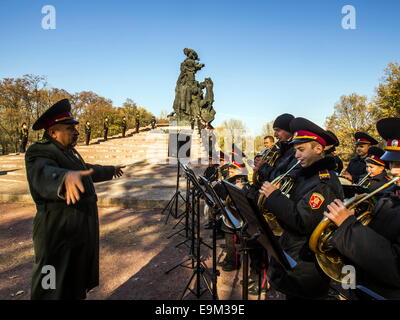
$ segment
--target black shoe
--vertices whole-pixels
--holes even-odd
[[[252,286],[255,282],[255,280],[253,278],[249,277],[248,280],[248,287]],[[243,286],[243,280],[240,280],[240,285]]]
[[[240,269],[240,266],[238,266],[234,263],[232,263],[228,262],[224,260],[216,265],[221,266],[222,266],[222,270],[226,272],[229,272]]]
[[[255,296],[257,296],[268,291],[267,285],[266,285],[260,290],[259,286],[256,282],[252,287],[249,288],[248,293],[249,294]]]
[[[240,269],[234,264],[227,263],[223,265],[222,268],[223,271],[228,272],[234,271]]]
[[[205,224],[203,228],[207,230],[208,229],[212,229],[213,228],[213,224],[212,223],[208,223],[206,224]]]

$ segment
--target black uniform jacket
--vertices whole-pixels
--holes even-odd
[[[78,157],[73,154],[71,149],[67,149],[50,137],[45,134],[42,140],[30,146],[25,157],[27,177],[31,194],[37,208],[37,212],[33,224],[33,238],[35,257],[32,278],[32,299],[82,299],[86,297],[86,291],[98,285],[99,279],[99,229],[97,205],[97,198],[93,183],[112,179],[116,169],[112,166],[102,166],[86,164],[77,153]],[[64,177],[68,170],[85,170],[94,168],[94,173],[90,176],[81,177],[85,191],[81,195],[81,199],[75,204],[67,205],[63,195],[63,185]],[[54,266],[56,273],[56,290],[44,290],[41,284],[43,277],[47,275],[42,273],[42,268],[47,265]]]
[[[315,257],[308,246],[309,237],[322,218],[328,204],[335,199],[343,199],[343,190],[334,169],[336,164],[332,157],[327,157],[316,162],[309,167],[301,169],[298,174],[289,200],[279,189],[275,191],[267,198],[264,209],[275,214],[284,231],[280,239],[282,247],[298,264],[291,270],[287,271],[272,257],[269,270],[271,286],[288,295],[306,298],[322,298],[328,293],[329,278],[323,274],[316,262]]]
[[[325,156],[329,157],[333,157],[335,160],[336,164],[336,168],[333,170],[335,171],[340,175],[343,169],[343,163],[341,159],[336,155],[331,152],[329,152],[325,154],[327,155]]]
[[[370,176],[365,184],[365,187],[369,190],[367,191],[371,192],[379,188],[392,179],[387,175],[386,171],[385,171],[380,174],[373,177]],[[360,181],[362,178],[364,177],[360,177]]]
[[[356,283],[364,286],[384,297],[388,299],[400,299],[400,200],[398,196],[382,198],[378,203],[375,209],[375,213],[371,222],[368,226],[364,226],[356,220],[356,216],[351,216],[345,220],[341,226],[334,232],[331,242],[338,251],[349,259],[356,269]]]
[[[22,128],[20,131],[20,140],[26,141],[28,139],[28,135],[29,133],[28,129]]]
[[[280,153],[281,155],[276,162],[275,166],[271,166],[264,164],[260,169],[259,177],[261,182],[270,181],[270,182],[277,177],[287,172],[297,161],[295,157],[295,151],[292,145],[287,142],[278,142],[280,149]],[[300,170],[300,166],[291,171],[290,176],[296,176],[298,171]]]
[[[86,135],[91,134],[91,125],[86,124],[85,127],[85,133]]]
[[[351,174],[353,183],[358,183],[359,179],[367,173],[366,170],[366,163],[364,158],[361,158],[358,154],[356,157],[351,159],[346,170],[348,172]]]

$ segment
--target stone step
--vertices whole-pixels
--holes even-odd
[[[22,173],[20,175],[12,174],[0,175],[0,183],[11,182],[26,182],[26,174]]]

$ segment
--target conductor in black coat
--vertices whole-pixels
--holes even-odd
[[[64,99],[49,108],[33,125],[33,130],[46,129],[43,138],[30,146],[26,153],[25,158],[27,177],[31,194],[36,205],[37,211],[33,224],[33,241],[35,258],[32,275],[31,292],[31,298],[43,300],[70,299],[84,299],[87,292],[99,284],[99,227],[97,205],[97,198],[93,183],[109,180],[122,175],[121,167],[93,165],[86,163],[74,148],[79,134],[75,127],[78,123],[73,117],[70,111],[71,107],[68,100]],[[52,281],[48,281],[50,275],[49,268],[54,269]]]

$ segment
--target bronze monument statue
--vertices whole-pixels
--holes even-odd
[[[177,122],[180,125],[191,125],[194,120],[201,123],[211,124],[215,117],[215,111],[213,107],[214,98],[212,78],[205,78],[203,82],[199,83],[195,77],[196,72],[200,70],[204,67],[204,64],[199,63],[199,58],[196,52],[191,49],[185,48],[183,51],[187,58],[181,63],[180,70],[180,74],[178,78],[175,90],[175,98],[173,106],[174,111],[168,115],[169,120]],[[203,91],[205,88],[205,96]]]

